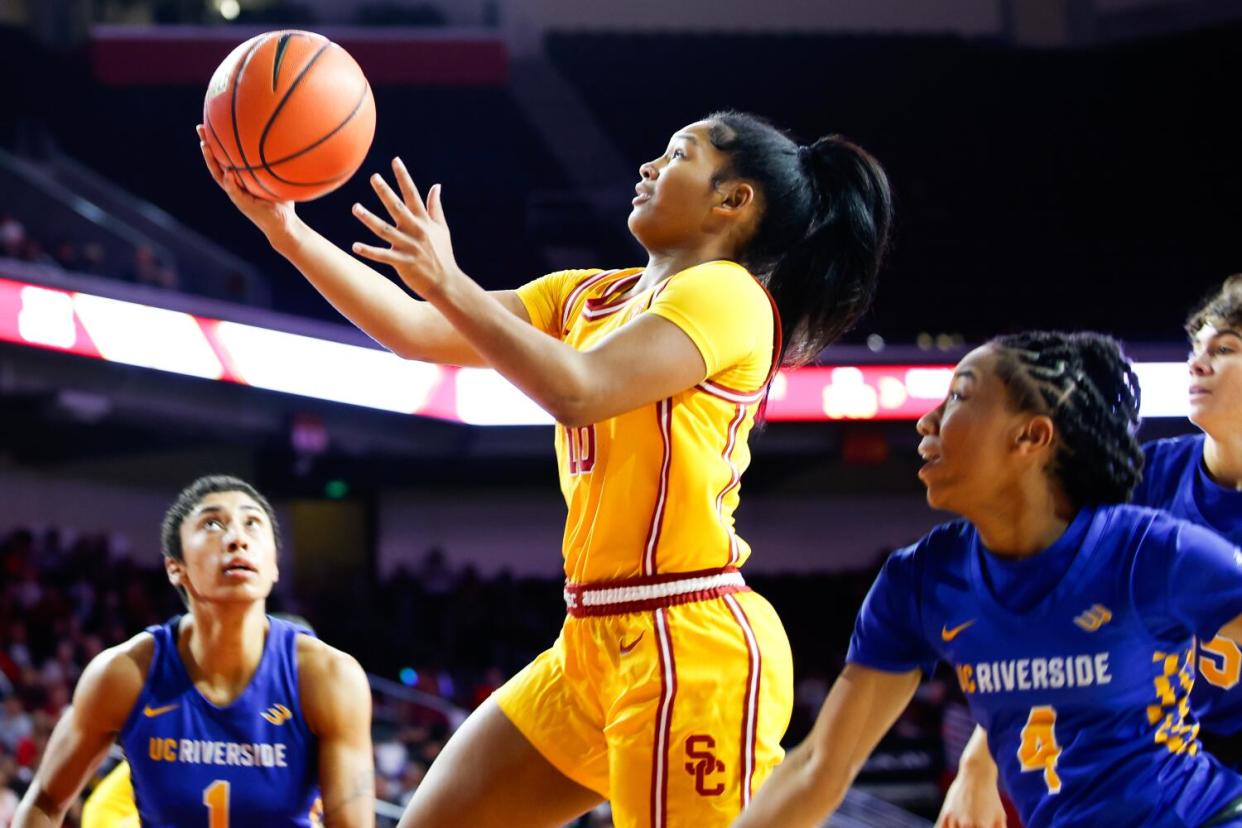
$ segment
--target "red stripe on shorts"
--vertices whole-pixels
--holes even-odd
[[[675,662],[666,609],[657,609],[653,614],[658,647],[661,682],[661,699],[657,715],[652,767],[651,806],[651,828],[668,828],[668,783],[672,712],[677,687]]]
[[[730,594],[723,598],[741,628],[748,653],[748,673],[744,698],[740,748],[741,748],[740,779],[742,808],[746,808],[750,801],[756,764],[757,725],[761,669],[761,654],[747,615],[737,600]]]

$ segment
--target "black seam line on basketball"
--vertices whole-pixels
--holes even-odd
[[[226,167],[226,171],[237,171],[239,168],[232,164],[232,159],[218,133],[215,129],[209,114],[205,112],[204,115],[205,125],[212,135],[224,154],[229,166]]]
[[[299,183],[281,177],[271,168],[295,159],[311,151],[327,141],[345,127],[361,109],[371,94],[369,84],[364,89],[362,95],[352,111],[342,122],[325,135],[306,147],[291,154],[275,160],[266,162],[258,167],[234,168],[238,171],[251,171],[255,169],[263,169],[281,183],[295,184]]]
[[[266,158],[265,147],[266,141],[272,127],[288,100],[306,75],[317,61],[328,48],[334,44],[326,42],[318,49],[297,74],[275,108],[267,123],[263,129],[259,141],[259,159],[261,164],[265,169],[269,166]]]
[[[279,72],[282,64],[289,41],[293,36],[292,32],[281,35],[278,43],[274,60],[272,82],[272,89],[274,93],[277,88]]]
[[[233,131],[236,144],[242,163],[248,167],[249,163],[241,141],[237,117],[237,96],[242,76],[255,52],[259,46],[266,41],[257,41],[239,62],[237,72],[233,80],[231,99],[231,114]],[[279,196],[266,187],[252,171],[251,176],[258,187],[266,192],[275,199],[279,200]],[[239,181],[243,180],[239,176]]]

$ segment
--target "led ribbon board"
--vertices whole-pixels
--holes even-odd
[[[0,279],[0,341],[66,352],[100,360],[405,414],[413,414],[480,426],[547,425],[552,418],[495,371],[441,366],[401,359],[386,351],[124,301]],[[772,385],[766,415],[772,421],[914,420],[939,403],[947,391],[953,368],[946,365],[866,365],[862,366],[816,366],[780,372]],[[1184,362],[1135,364],[1143,390],[1143,417],[1179,417],[1187,415],[1189,375]]]

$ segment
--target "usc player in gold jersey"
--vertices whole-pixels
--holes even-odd
[[[617,826],[727,825],[779,760],[792,702],[791,658],[783,627],[769,603],[747,588],[739,570],[751,550],[733,530],[740,478],[750,459],[746,441],[778,365],[805,362],[845,331],[869,306],[888,236],[892,201],[883,168],[863,150],[836,135],[802,146],[754,115],[722,111],[678,130],[661,156],[641,166],[628,228],[648,253],[645,267],[555,272],[513,291],[485,292],[455,262],[439,184],[423,199],[401,160],[393,160],[396,192],[378,174],[371,178],[388,218],[355,204],[354,213],[381,243],[353,245],[354,254],[393,267],[422,302],[304,225],[290,204],[253,199],[204,152],[210,171],[234,203],[337,309],[380,343],[407,359],[495,368],[557,419],[556,450],[568,514],[564,541],[567,617],[557,641],[478,709],[449,742],[406,810],[402,826],[559,826],[608,798]]]

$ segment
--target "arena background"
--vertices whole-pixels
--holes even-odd
[[[86,659],[178,608],[159,565],[158,523],[173,493],[200,473],[230,472],[252,481],[275,501],[284,529],[283,576],[272,608],[305,614],[326,640],[355,654],[374,677],[379,798],[400,805],[463,714],[553,638],[561,618],[559,547],[562,517],[549,428],[538,410],[493,374],[399,363],[341,320],[228,204],[204,171],[192,131],[211,70],[236,43],[279,26],[319,30],[351,50],[375,87],[379,127],[364,172],[401,153],[421,183],[442,182],[460,264],[486,287],[509,287],[560,267],[641,263],[623,224],[639,163],[658,154],[675,128],[723,106],[758,111],[806,138],[842,131],[886,163],[899,199],[896,243],[873,312],[815,366],[780,378],[745,483],[739,525],[755,550],[747,579],[777,605],[795,648],[799,703],[788,741],[803,736],[842,660],[854,612],[883,556],[945,518],[922,503],[912,422],[942,394],[946,366],[990,335],[1029,327],[1092,328],[1121,336],[1144,369],[1145,438],[1184,431],[1184,313],[1239,265],[1242,167],[1236,85],[1242,66],[1242,4],[1225,0],[469,0],[433,2],[334,0],[0,0],[0,690],[0,826],[5,822]],[[948,677],[931,681],[867,767],[836,825],[917,825],[934,815],[970,725]],[[335,194],[299,209],[342,245],[360,237],[348,205],[370,195],[362,174]],[[602,810],[582,824],[610,824]]]

